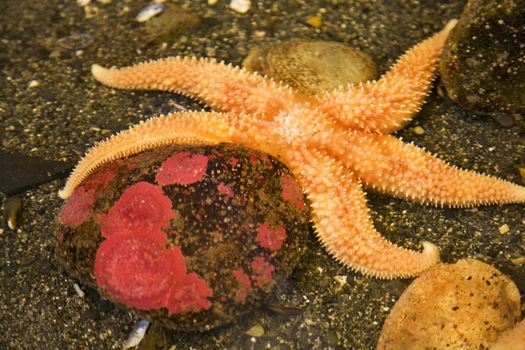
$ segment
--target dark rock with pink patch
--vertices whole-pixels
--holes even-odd
[[[57,254],[68,270],[85,284],[98,289],[105,297],[176,330],[207,330],[228,323],[236,317],[259,307],[275,286],[290,275],[305,248],[309,227],[309,210],[291,172],[281,163],[268,155],[235,145],[213,146],[171,146],[148,151],[105,165],[83,182],[64,205],[58,217]]]

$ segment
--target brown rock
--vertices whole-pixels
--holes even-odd
[[[440,63],[440,72],[442,81],[450,98],[462,106],[477,113],[491,115],[501,124],[507,127],[514,124],[513,114],[520,114],[525,112],[525,66],[522,61],[525,54],[525,0],[469,0],[455,28],[451,31],[446,43]]]
[[[450,349],[475,350],[487,348],[494,343],[503,331],[514,326],[520,318],[520,294],[515,284],[499,271],[491,266],[473,259],[466,259],[453,264],[442,264],[426,272],[412,283],[402,295],[386,320],[381,333],[377,349],[382,350]]]
[[[58,217],[57,256],[66,269],[85,285],[97,289],[101,295],[138,314],[166,327],[183,331],[208,330],[228,323],[237,317],[252,311],[271,295],[273,287],[288,278],[306,247],[309,228],[309,210],[302,193],[291,172],[274,157],[240,146],[224,144],[213,146],[174,145],[150,150],[106,164],[82,182],[65,204]]]

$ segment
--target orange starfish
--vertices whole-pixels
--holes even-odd
[[[149,149],[170,144],[201,144],[236,143],[274,155],[291,168],[311,203],[313,220],[319,239],[329,252],[345,265],[369,275],[385,278],[414,276],[438,262],[439,252],[436,246],[424,241],[422,253],[404,249],[385,240],[373,227],[361,183],[399,198],[438,205],[465,206],[493,203],[525,202],[525,188],[496,178],[458,169],[445,163],[413,145],[406,144],[388,134],[399,130],[416,114],[429,91],[443,44],[455,21],[451,21],[442,31],[411,49],[384,75],[377,81],[348,87],[311,98],[299,95],[289,88],[257,75],[210,60],[175,58],[153,61],[121,69],[106,69],[94,64],[92,71],[95,78],[106,85],[119,88],[168,90],[200,99],[214,108],[225,112],[183,112],[152,118],[112,137],[91,149],[78,165],[59,194],[63,198],[68,198],[77,185],[104,163]]]

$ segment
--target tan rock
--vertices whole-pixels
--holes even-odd
[[[296,39],[292,39],[279,43],[275,43],[265,47],[257,47],[253,48],[243,62],[243,67],[248,70],[260,73],[285,84],[295,89],[302,94],[313,96],[340,87],[375,79],[378,74],[377,66],[368,55],[352,47],[336,42],[331,41]],[[314,22],[309,24],[315,26]]]
[[[521,350],[525,349],[525,320],[522,320],[517,326],[510,330],[505,331],[498,339],[496,343],[489,350]]]
[[[473,259],[466,259],[453,264],[441,264],[423,274],[408,287],[394,306],[383,327],[377,347],[378,350],[456,349],[467,350],[477,350],[491,346],[502,332],[514,326],[520,318],[520,294],[515,284],[494,267]]]

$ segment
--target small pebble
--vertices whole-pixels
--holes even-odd
[[[517,258],[512,258],[511,261],[514,265],[520,266],[525,264],[525,257],[519,257]]]
[[[342,285],[345,285],[347,282],[347,276],[345,275],[337,275],[333,277],[335,278],[334,279],[339,283]]]
[[[308,18],[306,21],[307,24],[315,28],[317,28],[321,27],[322,23],[322,21],[321,16],[315,16]]]
[[[35,80],[31,80],[28,85],[28,88],[34,88],[40,86],[40,85],[39,81]]]
[[[143,8],[139,13],[136,18],[136,22],[142,23],[147,21],[160,13],[164,10],[165,6],[163,3],[156,2],[152,2]]]
[[[525,184],[525,168],[523,167],[519,167],[518,169],[521,179],[522,184]]]
[[[501,234],[505,234],[509,232],[510,229],[508,225],[506,224],[503,225],[498,228],[498,229]]]
[[[249,0],[232,0],[229,5],[230,8],[235,11],[239,13],[247,13],[249,10],[251,5],[251,1]]]
[[[82,7],[86,6],[90,4],[91,0],[77,0],[77,4]]]
[[[263,336],[265,332],[263,327],[259,324],[256,324],[247,331],[246,334],[247,335],[255,337],[259,337]]]
[[[413,133],[417,135],[421,135],[425,134],[425,130],[421,127],[419,126],[415,126],[417,127],[412,128]]]
[[[6,199],[4,206],[3,218],[9,229],[14,230],[18,227],[19,221],[23,207],[23,203],[21,198],[17,196],[13,196]]]

